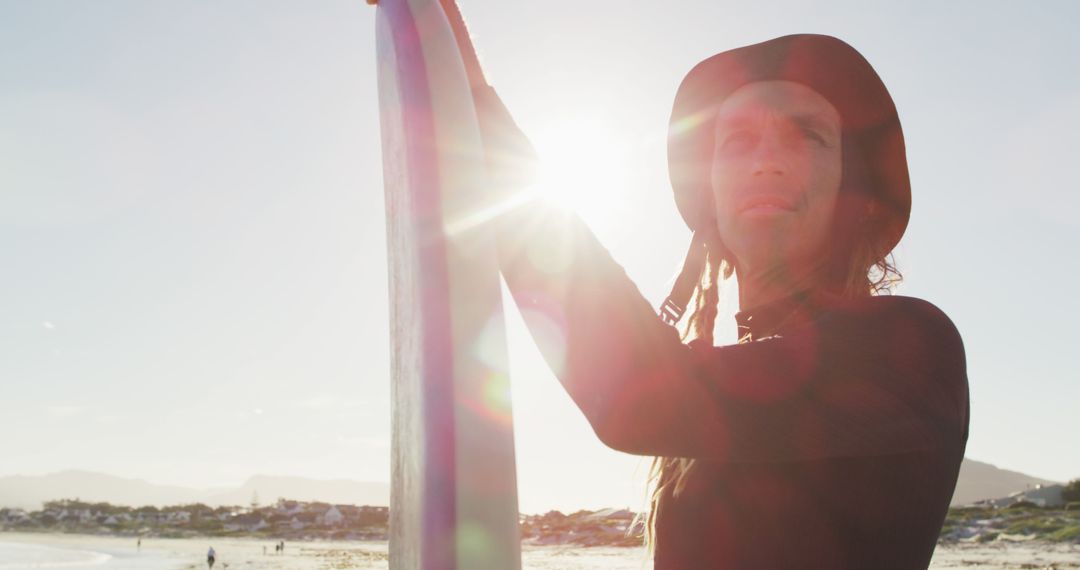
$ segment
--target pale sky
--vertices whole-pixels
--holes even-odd
[[[385,228],[374,48],[375,9],[358,0],[292,1],[0,0],[0,432],[0,476],[78,468],[189,486],[234,485],[255,474],[389,481],[389,357]],[[690,238],[671,200],[664,155],[667,120],[677,84],[694,63],[719,51],[798,31],[841,36],[867,56],[892,91],[905,130],[913,188],[913,219],[896,255],[907,280],[899,293],[928,299],[950,314],[967,344],[972,410],[968,457],[1055,480],[1080,478],[1080,376],[1074,363],[1078,336],[1068,321],[1080,315],[1074,284],[1080,189],[1069,167],[1080,144],[1080,5],[1075,2],[813,2],[460,0],[489,78],[553,168],[553,177],[646,295],[659,302]],[[514,309],[508,311],[521,511],[642,505],[646,460],[605,449],[536,352]],[[595,151],[593,171],[568,177],[577,148]]]

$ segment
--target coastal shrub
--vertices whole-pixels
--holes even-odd
[[[1009,505],[1005,508],[1012,510],[1017,509],[1037,509],[1040,507],[1033,502],[1024,500],[1020,500]]]
[[[999,532],[989,532],[981,534],[976,537],[976,542],[980,543],[991,542],[997,539]]]
[[[1080,542],[1080,526],[1068,526],[1053,533],[1047,537],[1049,540],[1057,542]]]
[[[1080,502],[1080,479],[1075,479],[1065,485],[1062,491],[1062,496],[1065,501],[1072,502]]]
[[[1067,525],[1064,521],[1054,518],[1027,517],[1011,523],[1004,531],[1009,534],[1035,534],[1042,535],[1054,533]]]
[[[189,525],[192,529],[207,534],[220,532],[224,530],[224,524],[222,521],[215,519],[201,519]]]
[[[1064,510],[1067,511],[1076,511],[1080,512],[1080,501],[1073,501],[1075,502],[1070,502],[1066,504]]]
[[[994,515],[996,509],[992,507],[972,505],[953,507],[949,509],[948,518],[958,520],[968,520],[986,518]]]

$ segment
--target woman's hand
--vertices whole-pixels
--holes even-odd
[[[494,191],[507,194],[507,198],[522,191],[536,183],[538,164],[537,154],[532,144],[517,125],[495,90],[489,86],[474,88],[473,92],[487,164]]]

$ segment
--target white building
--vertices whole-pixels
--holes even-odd
[[[344,521],[344,517],[340,511],[336,506],[331,506],[329,510],[323,515],[323,524],[333,526],[340,525]]]
[[[986,501],[996,507],[1006,507],[1012,504],[1022,501],[1027,501],[1041,507],[1059,507],[1065,505],[1066,501],[1064,500],[1063,493],[1064,486],[1059,484],[1053,485],[1044,485],[1038,484],[1026,490],[1013,493],[1006,497]]]

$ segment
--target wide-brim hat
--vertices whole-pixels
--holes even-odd
[[[678,210],[687,224],[697,235],[691,254],[701,245],[701,230],[716,222],[711,185],[711,170],[715,118],[719,105],[734,91],[747,84],[760,81],[783,80],[799,83],[819,93],[835,107],[840,115],[844,153],[844,179],[840,189],[848,196],[858,196],[873,214],[872,224],[879,255],[885,255],[895,247],[906,229],[911,207],[910,184],[903,136],[895,105],[885,85],[866,59],[850,45],[834,37],[814,34],[800,34],[781,37],[717,54],[697,64],[686,76],[678,89],[669,126],[668,151],[669,174]],[[690,294],[673,291],[678,311],[680,316]],[[684,272],[682,290],[689,280]]]

